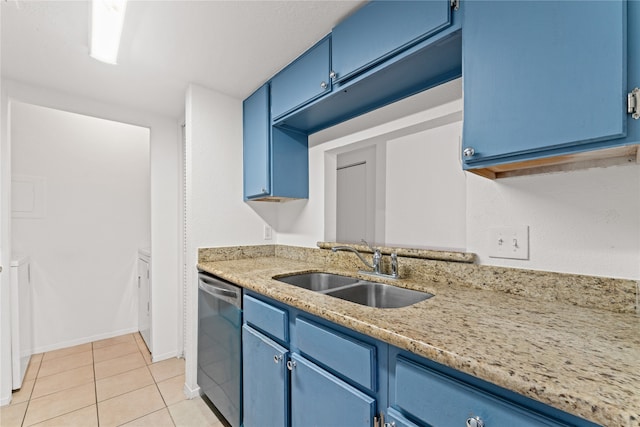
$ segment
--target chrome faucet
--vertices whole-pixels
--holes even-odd
[[[368,242],[363,239],[361,240],[373,253],[372,263],[368,262],[357,249],[349,246],[335,246],[330,249],[334,252],[341,251],[350,251],[356,254],[358,257],[367,267],[372,269],[374,271],[366,271],[360,270],[359,273],[372,275],[395,279],[399,278],[398,269],[398,264],[397,255],[395,252],[391,254],[391,266],[392,274],[385,274],[381,272],[381,266],[382,254],[380,249],[372,247]]]
[[[352,247],[348,246],[335,246],[330,249],[334,252],[341,251],[350,251],[356,254],[359,258],[367,267],[372,269],[376,272],[379,272],[380,267],[379,262],[381,255],[376,259],[375,252],[373,259],[373,265],[366,260],[358,250]]]

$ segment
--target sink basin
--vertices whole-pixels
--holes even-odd
[[[280,277],[274,279],[285,283],[370,307],[383,308],[396,308],[408,306],[427,299],[433,297],[433,294],[393,286],[330,273],[312,272]]]
[[[358,283],[359,279],[330,273],[312,272],[314,273],[309,273],[299,274],[277,278],[276,280],[296,286],[314,291],[320,292]]]
[[[417,291],[379,283],[362,281],[355,285],[327,292],[325,294],[366,306],[380,308],[396,308],[408,306],[435,296],[429,293]]]

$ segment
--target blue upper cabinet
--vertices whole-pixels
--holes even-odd
[[[245,198],[258,197],[268,195],[270,191],[270,133],[271,129],[269,117],[269,89],[268,84],[258,89],[255,93],[245,100],[243,104],[243,158],[244,190]]]
[[[300,107],[313,100],[331,91],[330,66],[330,59],[331,37],[326,37],[272,78],[271,87],[272,92],[271,113],[275,120],[290,111]]]
[[[330,35],[308,51],[272,79],[272,122],[274,126],[310,134],[347,120],[461,76],[462,64],[461,10],[449,0],[407,1],[370,1],[335,27]]]
[[[342,82],[425,39],[452,24],[452,13],[449,0],[419,1],[388,0],[384,1],[371,1],[339,24],[332,31],[333,46],[331,53],[333,74],[336,82]]]
[[[627,2],[619,0],[609,1],[468,1],[463,3],[463,64],[464,104],[463,157],[465,169],[484,169],[487,176],[497,171],[510,169],[493,166],[533,161],[628,143],[626,102],[627,98]]]
[[[243,162],[244,200],[261,200],[278,201],[304,198],[308,198],[308,140],[307,136],[298,132],[293,132],[282,129],[272,128],[270,119],[269,84],[265,84],[243,102]]]

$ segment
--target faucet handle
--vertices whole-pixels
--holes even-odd
[[[391,258],[391,266],[392,276],[397,277],[399,276],[398,269],[398,261],[397,254],[398,253],[394,252],[390,254]]]

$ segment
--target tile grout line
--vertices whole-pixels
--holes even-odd
[[[45,419],[38,422],[35,424],[40,424],[44,422],[52,420],[58,417],[63,416],[81,409],[83,409],[92,405],[87,405],[87,406],[80,408],[75,409],[75,410],[56,415],[50,418]],[[30,398],[28,401],[23,420],[21,425],[27,427],[24,423],[26,422],[26,413],[30,405],[32,400],[36,400],[50,395],[55,393],[49,393],[49,394],[34,399]],[[38,367],[38,371],[36,375],[36,379],[34,382],[34,390],[35,388],[35,382],[37,382],[37,374],[39,373],[41,364]],[[60,390],[60,391],[65,391],[69,389]],[[42,378],[46,378],[46,376]],[[44,353],[43,356],[44,358]],[[41,361],[42,363],[42,358]],[[85,366],[87,365],[82,365]],[[33,394],[33,389],[32,392]]]
[[[159,393],[164,404],[164,409],[166,409],[169,415],[174,426],[176,426],[175,420],[173,418],[170,411],[164,396],[161,391],[159,387],[158,382],[153,374],[153,373],[149,367],[149,365],[147,365],[148,368],[150,372],[155,385],[158,392]],[[141,353],[142,353],[142,350],[138,347]],[[146,359],[145,362],[146,364]]]
[[[93,352],[92,354],[92,362],[84,365],[80,365],[47,375],[44,375],[39,378],[44,378],[49,377],[67,372],[71,370],[80,368],[86,366],[88,366],[93,363]],[[85,351],[83,352],[75,353],[65,357],[77,356],[79,354],[86,353],[89,351]],[[39,369],[38,373],[40,371],[40,367]],[[55,360],[57,359],[53,359],[51,360]],[[60,359],[62,358],[57,358]]]
[[[95,369],[96,363],[95,358],[93,358],[94,342],[92,342],[92,355],[94,374],[94,381],[96,404],[96,413],[97,423],[98,427],[100,426],[99,413],[100,413],[99,406],[97,388],[97,381],[98,381]],[[101,380],[109,378],[129,372],[140,368],[134,368],[129,370],[105,377],[100,379]],[[123,357],[133,353],[130,353],[123,355],[102,361],[97,363],[101,363],[106,361],[115,359],[119,357]],[[125,392],[121,394],[104,400],[105,401],[126,394]],[[135,344],[135,338],[132,333],[131,335]],[[99,348],[106,348],[110,346],[104,346]],[[114,345],[122,344],[123,343],[111,344]],[[145,362],[145,366],[147,366],[146,361]],[[135,421],[131,420],[127,422]],[[136,345],[137,348],[137,342]]]
[[[97,388],[97,381],[95,365],[95,359],[93,356],[94,347],[94,343],[92,341],[91,345],[92,351],[92,359],[94,387],[95,398],[96,414],[96,424],[98,427],[100,426],[99,413],[98,397]]]
[[[145,366],[148,370],[153,382],[153,385],[155,385],[164,405],[164,407],[155,411],[149,413],[128,421],[120,425],[121,426],[131,422],[135,421],[152,414],[160,411],[165,408],[171,417],[168,407],[164,398],[159,388],[156,380],[151,370],[147,364],[145,358]],[[137,342],[134,337],[138,351],[144,360],[144,355]],[[175,427],[175,423],[172,417],[172,421]],[[139,367],[135,369],[140,369]],[[127,393],[122,393],[125,394]],[[119,395],[120,396],[123,394]]]
[[[27,404],[20,424],[23,427],[26,420],[26,416],[31,402],[31,398],[33,394],[35,387],[42,362],[44,358],[44,353],[41,359],[40,357],[40,361],[38,365],[34,379],[34,382],[33,387],[30,394],[29,395],[29,399],[27,400]]]
[[[144,367],[146,367],[159,394],[162,400],[163,407],[137,418],[127,421],[127,423],[160,411],[166,409],[173,425],[176,426],[176,422],[170,410],[165,397],[162,392],[159,386],[159,382],[164,382],[181,375],[181,374],[168,377],[158,381],[152,372],[151,367],[154,363],[148,364],[143,350],[137,341],[134,333],[131,335],[140,355],[145,361]],[[91,342],[91,346],[89,351],[91,351],[91,365],[93,372],[93,377],[94,393],[95,399],[93,404],[85,406],[63,414],[59,414],[54,417],[39,421],[39,423],[48,421],[88,407],[94,405],[96,406],[96,417],[97,425],[100,426],[99,407],[97,388],[96,364],[99,363],[136,353],[134,352],[119,356],[96,363],[95,354],[95,342]],[[54,374],[39,378],[39,376],[45,356],[46,352],[41,356],[36,369],[33,386],[26,401],[26,406],[21,421],[20,426],[25,427],[27,413],[32,400],[46,397],[56,392],[49,393],[34,399],[33,397],[36,385],[39,379],[63,373],[74,369],[78,369],[88,365],[84,365],[76,366]],[[106,379],[142,368],[138,367],[100,379]],[[123,393],[112,397],[116,397],[127,393]],[[112,346],[123,343],[113,343]],[[106,348],[110,346],[103,346],[99,348]],[[145,346],[144,350],[148,351]],[[75,355],[73,353],[68,356]],[[87,381],[86,385],[90,384]],[[66,389],[58,391],[65,391]]]

